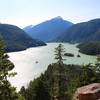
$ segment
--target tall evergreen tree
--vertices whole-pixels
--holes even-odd
[[[54,80],[55,82],[54,81],[54,86],[57,96],[55,96],[61,100],[64,100],[63,96],[65,96],[64,93],[64,91],[65,87],[63,86],[65,86],[63,82],[64,78],[65,78],[65,74],[64,71],[65,71],[64,67],[64,63],[62,62],[66,59],[63,59],[64,54],[65,50],[63,45],[61,44],[59,44],[58,47],[55,48],[55,59],[57,60],[58,64],[58,71],[57,75],[56,75]],[[55,85],[55,83],[56,83],[56,84]]]
[[[11,61],[10,62],[8,58],[10,57],[5,53],[4,48],[4,46],[2,41],[0,38],[0,100],[18,100],[18,99],[20,96],[16,91],[16,89],[15,88],[11,86],[10,82],[8,81],[8,77],[11,77],[15,75],[17,73],[13,73],[11,72],[10,74],[10,72],[14,67],[13,63]],[[20,98],[19,100],[20,100],[24,100]]]
[[[36,92],[35,99],[33,100],[50,100],[50,95],[47,88],[45,83],[41,80],[39,80],[35,88],[35,94]]]
[[[23,87],[21,88],[20,93],[24,96],[26,100],[51,100],[51,98],[48,88],[47,84],[42,80],[40,79],[42,78],[39,78],[35,79],[35,80],[30,82],[28,88],[26,89]]]
[[[58,47],[55,48],[55,59],[59,62],[57,63],[61,64],[64,62],[62,61],[66,59],[63,59],[63,55],[65,55],[62,53],[66,52],[64,50],[64,46],[61,44],[59,44]]]

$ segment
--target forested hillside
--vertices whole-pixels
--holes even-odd
[[[33,39],[24,32],[23,30],[16,26],[7,24],[0,24],[0,35],[3,39],[5,45],[5,49],[7,52],[18,51],[26,49],[29,47],[34,47],[38,46],[47,45],[45,43],[39,40],[35,39]]]
[[[94,42],[82,43],[77,46],[80,50],[79,51],[85,54],[92,55],[100,55],[100,41],[98,42]]]
[[[57,100],[55,99],[62,100],[72,100],[73,96],[75,92],[78,87],[86,85],[91,83],[100,82],[100,76],[99,78],[100,72],[100,58],[98,58],[96,64],[94,65],[91,64],[85,65],[67,65],[63,63],[63,55],[62,55],[64,51],[63,46],[61,44],[55,49],[56,51],[55,55],[56,54],[55,58],[57,61],[58,62],[48,65],[48,66],[47,70],[39,77],[30,82],[27,88],[23,87],[21,88],[20,93],[24,96],[26,100]]]
[[[73,43],[80,42],[85,42],[96,41],[100,41],[100,19],[95,19],[85,22],[75,24],[70,27],[63,33],[61,34],[63,35],[61,35],[55,39],[55,41],[62,42],[75,42]]]

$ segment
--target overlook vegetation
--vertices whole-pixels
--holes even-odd
[[[70,65],[72,64],[67,65],[63,63],[63,56],[65,50],[64,49],[62,44],[59,44],[57,48],[55,48],[55,59],[58,61],[55,63],[49,64],[47,70],[39,77],[35,79],[28,84],[28,87],[22,87],[20,91],[21,95],[24,96],[25,100],[56,100],[54,99],[63,100],[72,100],[73,96],[73,95],[75,91],[78,87],[86,85],[92,83],[96,82],[100,82],[100,58],[98,58],[96,63],[94,65],[90,64],[86,65]]]
[[[83,86],[92,83],[100,82],[100,59],[98,56],[97,61],[95,64],[79,65],[73,65],[71,64],[67,65],[62,62],[68,59],[63,59],[63,58],[65,51],[65,50],[62,44],[59,44],[58,47],[55,48],[55,59],[58,61],[55,63],[49,64],[47,70],[43,73],[37,78],[31,81],[30,82],[26,88],[23,85],[19,92],[17,92],[15,87],[12,86],[8,79],[10,76],[10,78],[15,76],[16,74],[16,72],[11,72],[14,67],[14,66],[12,62],[7,59],[9,58],[8,56],[5,52],[3,43],[0,39],[0,100],[56,100],[54,99],[63,100],[72,100],[74,94],[76,89],[81,86]]]
[[[13,77],[17,74],[15,72],[11,72],[14,67],[13,63],[7,59],[9,58],[7,54],[5,53],[4,48],[3,42],[2,42],[0,38],[0,100],[24,100],[24,96],[23,98],[19,93],[16,92],[16,88],[12,86],[8,80],[9,77]]]

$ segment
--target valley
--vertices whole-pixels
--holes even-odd
[[[30,80],[32,80],[37,77],[41,75],[41,73],[43,73],[47,68],[49,64],[54,63],[57,61],[54,58],[55,54],[54,56],[54,48],[56,48],[57,47],[59,43],[48,43],[47,46],[42,47],[30,48],[26,50],[18,52],[14,52],[10,53],[7,54],[11,57],[9,59],[14,63],[15,67],[13,70],[14,71],[18,73],[13,80],[12,78],[11,81],[11,82],[13,85],[18,87],[18,91],[20,88],[20,87],[24,85],[27,86],[28,82],[30,82]],[[76,56],[72,57],[66,57],[66,56],[63,58],[67,59],[63,62],[66,64],[73,64],[78,65],[92,63],[96,61],[96,56],[91,56],[83,54],[78,52],[78,48],[76,48],[76,44],[62,43],[64,45],[65,49],[65,51],[69,53],[72,53]],[[77,57],[77,54],[80,54],[81,57]],[[37,61],[38,63],[35,62]],[[23,81],[20,81],[21,80]]]
[[[100,0],[1,0],[0,5],[0,100],[100,100]]]

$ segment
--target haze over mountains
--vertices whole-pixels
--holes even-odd
[[[27,35],[23,30],[16,26],[7,24],[0,24],[0,35],[3,39],[4,43],[6,47],[5,48],[7,52],[17,51],[26,49],[30,47],[34,47],[38,46],[45,45],[45,43],[39,40],[34,39]]]
[[[70,22],[65,20],[59,16],[57,17],[56,17],[52,19],[41,23],[35,26],[30,25],[30,26],[25,27],[23,30],[28,33],[31,37],[39,39],[46,42],[50,41],[61,35],[62,35],[63,32],[68,28],[74,24]]]
[[[6,49],[8,52],[12,51],[16,51],[23,50],[29,47],[33,47],[37,46],[46,45],[44,42],[70,42],[75,43],[91,42],[96,42],[97,45],[97,41],[100,41],[100,19],[94,19],[87,22],[84,22],[76,24],[72,24],[71,22],[63,20],[61,17],[57,17],[52,19],[41,23],[35,26],[31,25],[28,26],[23,29],[27,32],[25,32],[21,29],[16,26],[7,24],[0,24],[0,35],[3,37],[5,45],[6,45]],[[41,41],[45,41],[43,42]],[[35,38],[37,39],[34,39]],[[94,43],[93,44],[94,46]]]
[[[30,25],[30,26],[25,27],[24,29],[33,39],[34,37],[46,42],[49,42],[47,41],[52,42],[78,42],[93,41],[100,41],[100,19],[94,19],[87,22],[77,23],[79,24],[72,24],[71,22],[63,20],[61,17],[58,17],[54,18],[48,21],[46,21],[35,26]]]
[[[63,35],[61,35],[55,39],[54,40],[54,41],[61,42],[85,42],[96,41],[100,41],[100,19],[93,19],[95,20],[91,20],[87,22],[83,22],[81,23],[75,24],[70,27],[63,33],[61,34]]]

